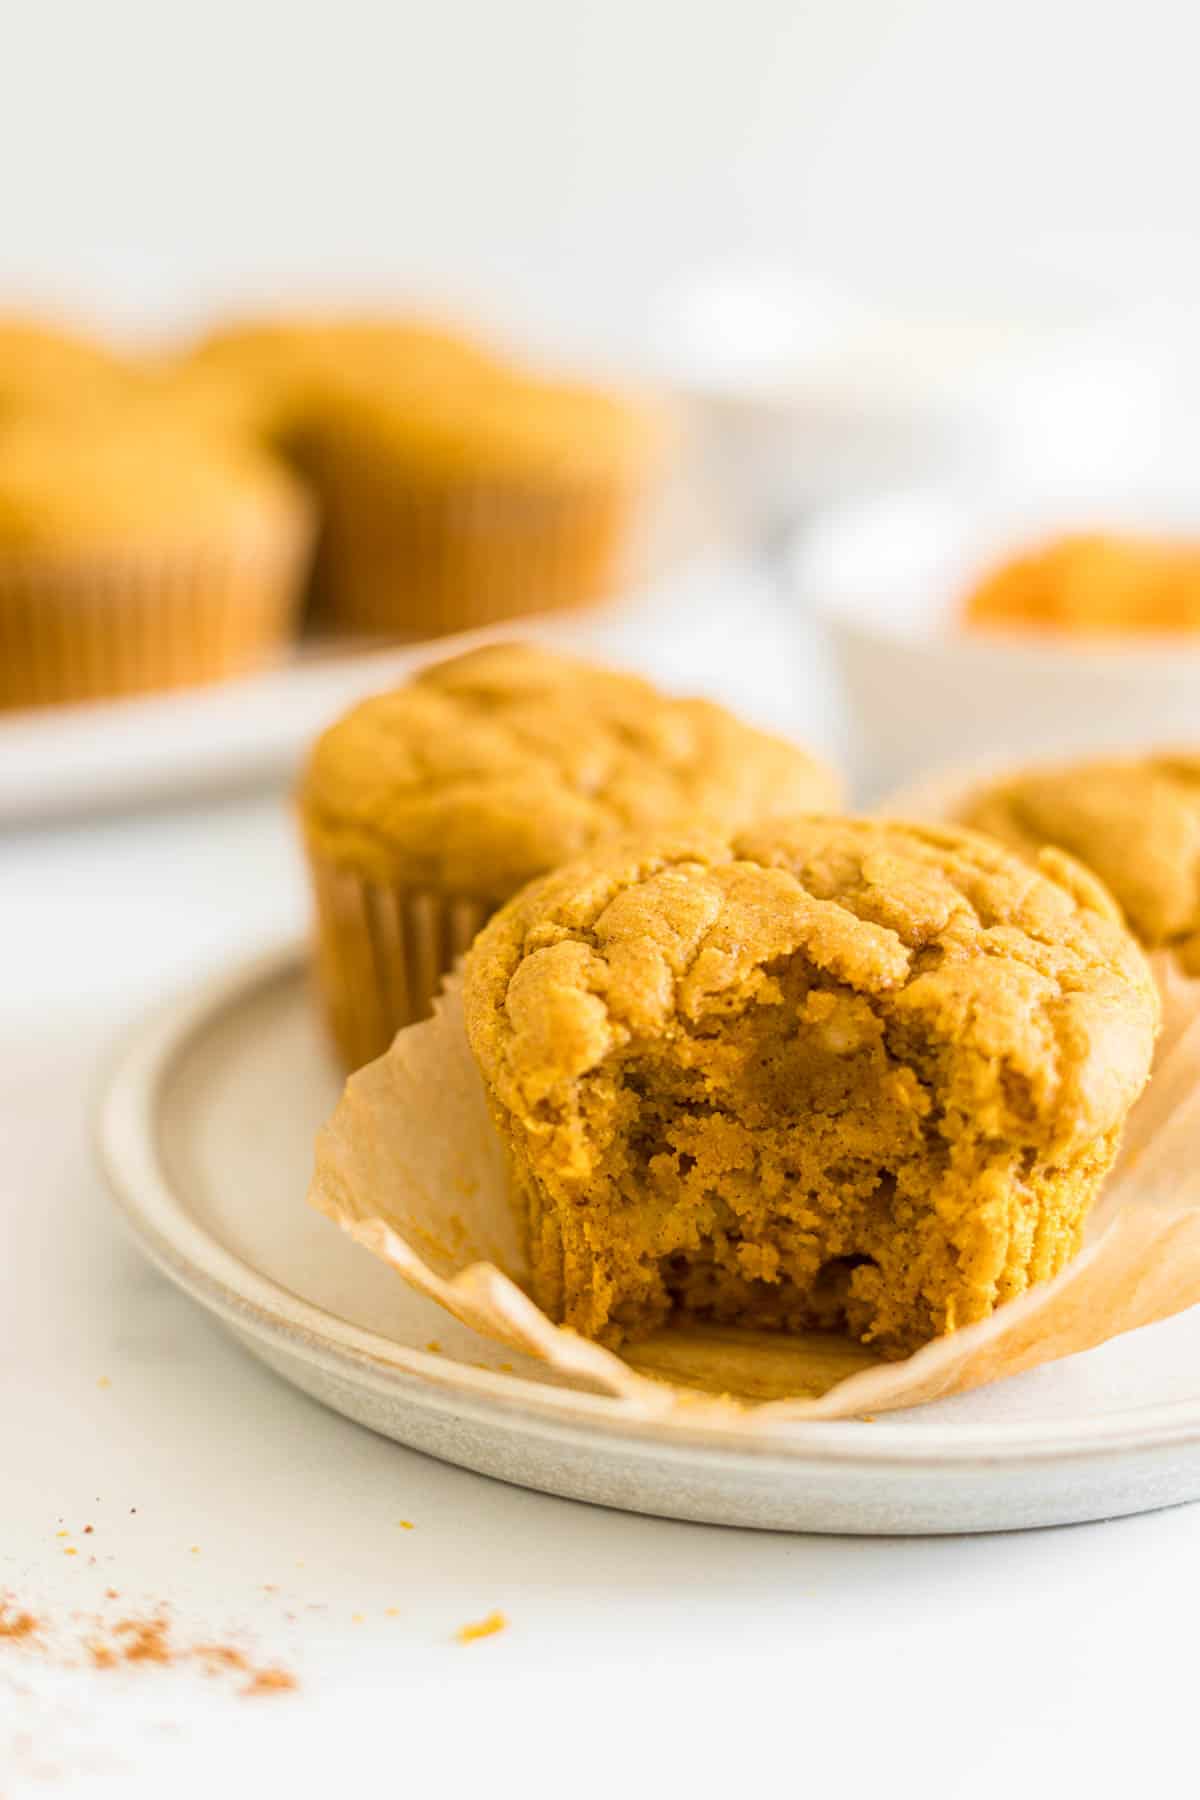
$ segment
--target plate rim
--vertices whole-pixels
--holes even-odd
[[[174,1066],[190,1044],[230,1011],[272,985],[305,977],[309,953],[307,940],[292,937],[217,971],[154,1009],[129,1030],[113,1055],[98,1090],[93,1116],[93,1141],[111,1196],[138,1246],[169,1279],[228,1326],[349,1378],[396,1391],[431,1406],[444,1397],[478,1415],[500,1412],[532,1429],[585,1430],[633,1446],[651,1442],[656,1453],[701,1451],[731,1459],[775,1460],[792,1469],[805,1462],[846,1469],[913,1472],[1078,1461],[1200,1444],[1200,1398],[1118,1409],[1069,1423],[1045,1421],[949,1424],[945,1422],[832,1420],[797,1421],[769,1439],[734,1432],[717,1422],[632,1420],[617,1398],[465,1364],[358,1327],[288,1289],[237,1255],[198,1222],[173,1188],[157,1146],[160,1104]]]

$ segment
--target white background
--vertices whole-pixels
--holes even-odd
[[[346,0],[324,5],[238,0],[164,6],[157,0],[5,0],[0,79],[0,280],[139,320],[188,315],[235,292],[280,296],[314,285],[395,284],[608,343],[634,332],[647,296],[685,271],[744,259],[788,262],[908,302],[1039,309],[1194,289],[1198,250],[1194,184],[1200,141],[1195,89],[1200,13],[1185,0],[749,0],[725,6],[693,0]]]
[[[242,1631],[298,1668],[301,1696],[249,1705],[180,1672],[153,1684],[12,1660],[0,1672],[0,1792],[222,1792],[507,1793],[519,1773],[534,1794],[785,1791],[973,1795],[1188,1791],[1200,1511],[1018,1537],[929,1542],[788,1539],[640,1521],[509,1490],[397,1450],[293,1395],[145,1268],[110,1219],[87,1141],[87,1108],[114,1036],[166,990],[300,925],[305,906],[286,808],[279,797],[9,835],[0,844],[0,1583],[67,1622],[113,1582],[140,1605],[168,1598],[185,1624]],[[226,300],[398,285],[588,345],[635,343],[648,301],[683,272],[742,260],[784,262],[905,304],[1040,311],[1195,292],[1200,11],[1187,0],[1106,7],[1097,0],[823,0],[641,0],[247,6],[10,1],[0,5],[0,289],[55,296],[134,326],[184,320]],[[462,1650],[452,1632],[497,1605],[512,1617],[506,1635]],[[56,1531],[94,1521],[97,1565],[66,1557]],[[448,1756],[472,1769],[473,1787],[444,1773]]]

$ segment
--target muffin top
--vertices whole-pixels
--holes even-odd
[[[975,792],[957,810],[961,822],[990,834],[1028,857],[1045,845],[1057,845],[1088,865],[1114,893],[1132,930],[1147,948],[1177,946],[1189,953],[1200,948],[1200,755],[1181,754],[1093,761],[1024,771]]]
[[[1065,536],[1013,559],[984,579],[966,599],[965,616],[970,624],[1086,633],[1170,633],[1200,629],[1200,544],[1151,536],[1092,533]]]
[[[943,1075],[928,1101],[944,1110],[943,1135],[953,1138],[955,1117],[976,1130],[1057,1154],[1078,1148],[1118,1125],[1149,1074],[1159,1007],[1147,964],[1104,889],[1084,870],[1056,851],[1043,852],[1038,870],[973,832],[881,820],[805,817],[765,823],[727,838],[702,832],[626,839],[554,872],[518,895],[488,923],[467,957],[465,998],[468,1038],[488,1084],[507,1111],[527,1120],[569,1105],[576,1082],[610,1058],[631,1056],[653,1039],[699,1024],[718,1057],[722,1017],[781,1002],[780,968],[797,955],[830,987],[865,997],[873,1029],[903,1061],[921,1065],[920,1046],[934,1045]]]
[[[409,364],[425,361],[484,368],[494,365],[492,353],[461,330],[414,315],[376,313],[340,314],[311,314],[244,320],[219,328],[199,340],[188,354],[190,360],[232,367],[289,371],[329,357],[368,357],[384,368],[390,362]]]
[[[482,377],[498,366],[491,353],[459,330],[414,316],[313,314],[243,321],[215,330],[163,371],[193,403],[246,419],[269,436],[303,430],[344,384],[369,388],[379,383],[438,382]]]
[[[0,431],[0,547],[6,553],[65,553],[210,543],[215,533],[224,545],[233,540],[246,547],[276,543],[281,532],[308,528],[308,502],[291,476],[253,448],[222,440],[160,410],[139,405],[24,418]]]
[[[824,808],[836,803],[840,784],[829,769],[794,744],[752,728],[712,701],[669,697],[642,679],[533,646],[507,643],[488,646],[426,669],[406,686],[361,703],[323,735],[313,749],[300,800],[310,842],[319,852],[376,880],[432,885],[499,901],[524,882],[620,831],[702,815],[730,828],[765,814]]]
[[[324,407],[326,426],[368,447],[374,455],[412,465],[414,473],[430,476],[480,477],[541,484],[596,479],[623,482],[640,480],[661,461],[671,439],[665,412],[646,401],[605,387],[551,379],[496,365],[467,379],[443,380],[435,369],[395,369],[387,379],[343,367],[326,387]]]
[[[76,332],[17,315],[0,315],[0,416],[47,400],[60,401],[79,393],[118,391],[131,376],[130,366],[102,344]]]

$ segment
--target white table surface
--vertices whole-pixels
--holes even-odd
[[[287,1793],[612,1793],[802,1792],[968,1795],[1189,1791],[1176,1765],[1192,1738],[1194,1596],[1200,1571],[1200,1508],[1069,1530],[962,1540],[821,1540],[702,1528],[611,1513],[509,1488],[407,1452],[319,1408],[260,1367],[142,1261],[113,1216],[89,1146],[88,1103],[121,1029],[169,991],[302,926],[306,902],[285,799],[276,793],[177,811],[16,832],[0,839],[0,1201],[0,1588],[79,1642],[71,1611],[114,1613],[103,1592],[115,1586],[133,1611],[168,1602],[180,1637],[242,1636],[259,1661],[284,1660],[301,1681],[297,1693],[249,1701],[189,1668],[92,1671],[0,1641],[0,1795],[258,1793],[268,1780]],[[687,676],[746,700],[751,661],[769,672],[770,712],[827,736],[832,726],[817,668],[754,594],[715,630],[697,627],[679,653]],[[504,1634],[463,1647],[454,1632],[498,1607],[511,1621]]]

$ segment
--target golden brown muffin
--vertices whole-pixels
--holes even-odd
[[[636,509],[665,456],[665,420],[653,409],[609,390],[544,379],[501,367],[451,371],[436,363],[433,369],[357,379],[344,369],[329,387],[311,436],[307,464],[323,503],[330,617],[335,625],[375,636],[435,636],[508,618],[587,604],[616,584]]]
[[[509,1154],[515,1200],[528,1225],[533,1294],[551,1317],[612,1345],[649,1333],[673,1315],[785,1329],[838,1326],[894,1355],[973,1321],[1058,1271],[1079,1246],[1086,1213],[1116,1152],[1124,1118],[1148,1077],[1159,1015],[1145,960],[1100,885],[1066,857],[1047,851],[1040,873],[976,834],[879,820],[810,817],[766,824],[731,837],[697,834],[627,840],[559,870],[526,889],[491,920],[466,958],[466,1031]]]
[[[302,583],[311,534],[309,504],[290,478],[257,452],[222,442],[138,407],[100,408],[68,416],[26,417],[0,434],[0,708],[81,699],[199,682],[250,668],[284,644]]]
[[[955,811],[961,822],[988,833],[1030,859],[1045,845],[1058,845],[1092,869],[1116,897],[1130,926],[1145,948],[1175,948],[1189,972],[1200,973],[1200,756],[1180,752],[1132,759],[1098,759],[1021,771],[975,790]]]
[[[1192,632],[1200,628],[1200,544],[1141,536],[1096,533],[1066,536],[1012,560],[986,578],[967,598],[964,614],[971,625],[1017,627],[1084,634]]]
[[[132,377],[131,367],[102,344],[75,332],[16,315],[0,315],[0,422],[16,413],[39,408],[46,403],[57,407],[90,395],[119,393]]]
[[[527,881],[619,831],[704,814],[728,828],[778,812],[836,805],[840,783],[831,771],[797,746],[753,729],[710,701],[671,698],[641,679],[532,646],[499,643],[428,668],[409,684],[356,707],[317,741],[304,778],[299,804],[316,896],[318,979],[336,1041],[351,1067],[382,1053],[399,1027],[427,1014],[442,977],[492,911]]]
[[[328,390],[343,379],[370,383],[390,379],[449,379],[486,370],[494,364],[490,353],[463,333],[412,316],[310,314],[246,320],[217,329],[159,371],[165,382],[176,388],[184,402],[302,455],[305,437],[318,428]]]

